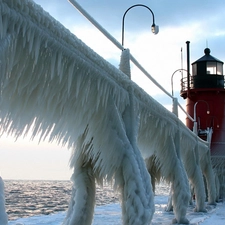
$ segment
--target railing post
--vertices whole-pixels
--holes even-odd
[[[178,99],[177,98],[173,98],[173,102],[172,111],[178,118]]]

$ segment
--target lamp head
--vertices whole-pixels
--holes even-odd
[[[207,114],[210,114],[210,112],[211,111],[207,110]]]
[[[159,30],[159,26],[158,26],[153,23],[151,27],[151,29],[154,34],[158,34]]]

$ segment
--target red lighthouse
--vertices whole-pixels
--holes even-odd
[[[188,114],[193,118],[194,118],[194,122],[187,118],[186,122],[186,126],[198,134],[198,136],[205,140],[210,129],[212,129],[211,150],[211,155],[214,168],[219,165],[225,167],[225,90],[224,85],[223,66],[223,62],[210,55],[210,49],[206,48],[204,51],[205,55],[196,61],[192,63],[192,75],[188,72],[187,77],[182,78],[181,83],[181,91],[180,95],[186,100],[186,109]],[[189,42],[187,42],[187,49],[189,53]]]

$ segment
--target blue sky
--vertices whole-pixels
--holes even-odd
[[[159,33],[155,35],[151,33],[152,17],[148,10],[142,7],[137,7],[130,10],[127,14],[125,20],[125,37],[124,39],[125,47],[130,49],[131,53],[148,72],[166,89],[171,93],[171,76],[175,70],[181,68],[181,47],[183,50],[183,68],[186,69],[186,41],[190,41],[191,57],[191,63],[204,55],[204,48],[209,47],[213,56],[225,62],[225,31],[224,18],[225,0],[191,0],[187,1],[183,0],[144,0],[140,1],[132,0],[116,0],[112,1],[104,0],[78,0],[77,2],[109,32],[121,43],[121,31],[122,17],[125,11],[131,6],[135,4],[144,4],[153,10],[156,24],[159,25]],[[70,151],[65,148],[62,148],[53,143],[50,144],[46,142],[38,145],[37,141],[29,141],[29,139],[20,139],[16,142],[10,137],[2,137],[0,141],[1,146],[0,153],[2,155],[0,159],[0,175],[6,179],[69,179],[72,172],[69,170],[68,163],[70,155]],[[85,18],[66,0],[35,0],[35,2],[41,6],[85,43],[114,65],[118,67],[121,52],[108,40]],[[149,81],[136,67],[132,65],[132,80],[139,84],[145,91],[155,98],[169,109],[171,108],[171,100]],[[178,72],[174,77],[174,91],[176,96],[179,97],[180,85],[180,75]],[[180,104],[185,105],[185,102],[180,99]]]

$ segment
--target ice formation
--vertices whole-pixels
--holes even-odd
[[[186,170],[191,170],[187,162],[186,169],[182,161],[186,158],[181,153],[186,147],[181,143],[189,143],[193,141],[195,147],[201,140],[192,138],[191,133],[176,116],[167,110],[147,94],[138,86],[129,79],[129,64],[126,64],[129,55],[127,51],[123,52],[124,64],[121,59],[120,71],[103,59],[33,2],[29,0],[1,0],[0,5],[0,80],[1,84],[0,105],[0,123],[2,131],[17,136],[27,135],[28,131],[32,131],[32,138],[40,134],[40,141],[48,137],[50,142],[56,140],[60,144],[73,148],[71,159],[71,167],[75,168],[72,178],[74,182],[74,190],[67,216],[64,225],[90,225],[93,217],[95,190],[95,181],[100,183],[105,179],[111,181],[114,177],[116,189],[120,191],[122,204],[123,225],[149,225],[154,212],[154,202],[150,176],[144,162],[154,156],[156,164],[165,178],[172,183],[172,198],[175,217],[175,222],[187,224],[186,213],[190,195]],[[206,173],[210,175],[210,171],[205,169]],[[203,150],[208,148],[203,144]],[[204,207],[199,202],[199,208]]]
[[[3,225],[7,225],[8,223],[8,218],[6,213],[5,204],[4,189],[4,183],[1,177],[0,178],[0,224]]]

